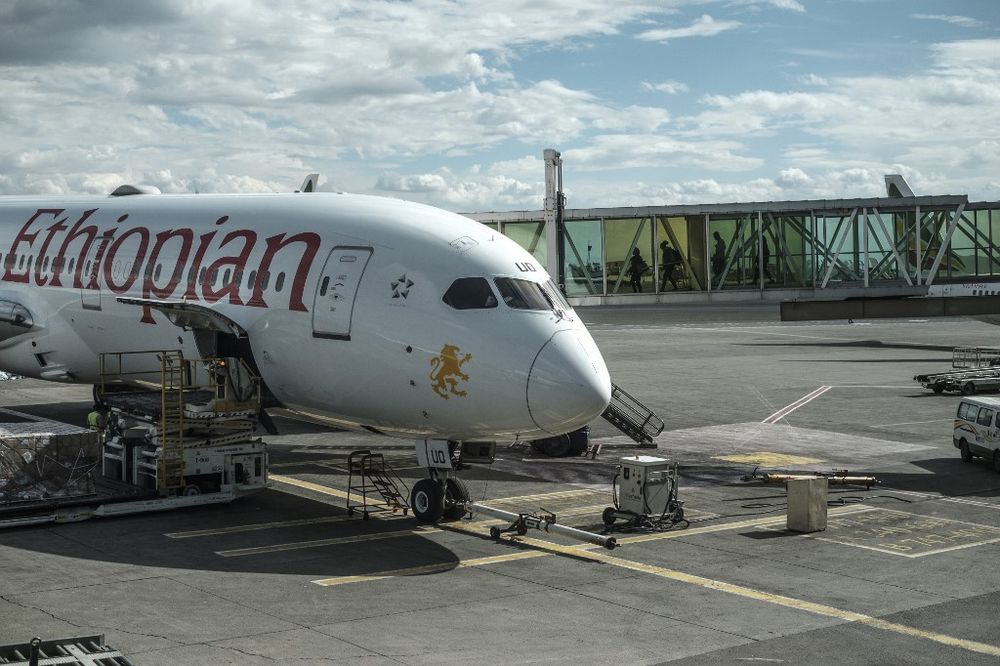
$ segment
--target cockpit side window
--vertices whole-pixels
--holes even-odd
[[[496,308],[498,304],[497,300],[487,280],[480,277],[469,277],[456,279],[445,293],[442,299],[444,303],[456,309],[462,310],[473,309],[485,309]]]
[[[569,312],[572,308],[561,292],[551,279],[544,283],[543,288],[553,302],[554,304],[554,309],[564,312]]]
[[[496,278],[495,283],[506,305],[514,309],[549,311],[554,310],[553,305],[540,284],[526,280],[511,278]]]

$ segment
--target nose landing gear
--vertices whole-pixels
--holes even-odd
[[[442,519],[450,521],[461,519],[467,512],[465,506],[471,499],[468,487],[461,479],[443,473],[431,467],[432,478],[421,479],[413,487],[410,498],[410,505],[417,520],[424,523],[435,523]]]
[[[418,440],[416,444],[417,461],[420,466],[427,468],[429,478],[422,479],[414,484],[410,498],[410,504],[417,521],[425,523],[435,523],[442,519],[451,521],[461,519],[467,512],[466,505],[472,500],[467,486],[457,475],[457,471],[466,467],[466,462],[493,463],[495,445],[491,442],[459,442],[440,440]]]

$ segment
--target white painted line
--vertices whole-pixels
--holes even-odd
[[[812,401],[831,389],[833,386],[822,386],[796,401],[779,410],[762,421],[765,424],[772,424],[784,418],[796,410]]]
[[[238,557],[313,548],[346,544],[350,544],[414,536],[420,536],[439,531],[434,527],[409,530],[363,534],[358,535],[308,541],[287,543],[266,546],[216,551],[216,555],[223,557]]]
[[[915,491],[900,490],[889,487],[883,486],[881,490],[901,494],[912,495],[933,501],[942,501],[991,509],[1000,510],[1000,504],[991,503],[979,501],[958,497],[947,497],[940,495]]]
[[[879,428],[887,428],[899,426],[936,423],[951,422],[955,419],[950,418],[946,419],[938,419],[922,421],[897,423],[878,425],[873,425],[870,427]]]
[[[350,520],[352,516],[342,515],[300,519],[241,525],[236,525],[210,529],[165,533],[164,536],[175,539],[180,539],[255,531],[280,528],[329,523],[340,522]]]
[[[838,338],[827,336],[814,336],[797,334],[770,332],[772,331],[762,331],[757,327],[737,327],[715,328],[684,327],[680,330],[719,332],[730,332],[745,333],[750,332],[761,335],[769,335],[783,337],[788,337],[821,340],[837,340]]]

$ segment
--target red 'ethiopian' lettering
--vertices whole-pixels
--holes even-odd
[[[32,282],[39,287],[63,287],[63,273],[73,273],[69,288],[92,290],[108,289],[115,294],[140,294],[143,298],[163,299],[180,297],[183,301],[213,303],[225,300],[232,305],[245,305],[241,294],[242,278],[251,267],[250,262],[258,243],[258,233],[248,229],[237,229],[226,234],[219,245],[215,244],[218,230],[199,235],[195,249],[195,229],[177,228],[154,232],[144,225],[125,229],[115,226],[102,228],[88,221],[99,209],[85,210],[73,224],[69,224],[65,209],[38,208],[22,226],[8,250],[1,281],[27,284]],[[282,255],[280,265],[289,266],[296,261],[288,298],[288,310],[307,312],[303,296],[309,273],[322,243],[321,237],[312,231],[289,235],[282,233],[266,238],[260,263],[256,268],[257,278],[246,306],[269,308],[264,298],[264,280]],[[155,324],[151,307],[143,307],[140,322]],[[217,289],[210,279],[220,274],[229,277]],[[227,223],[230,216],[223,216],[214,221],[217,227]],[[50,265],[45,259],[57,245],[58,251]],[[122,214],[114,221],[117,226],[126,221],[130,215]],[[35,257],[34,265],[23,261],[24,256]],[[208,278],[199,285],[201,272]]]
[[[303,232],[285,239],[285,233],[267,238],[267,244],[265,254],[259,267],[257,279],[252,296],[247,305],[258,307],[268,307],[263,297],[262,277],[270,270],[273,259],[277,252],[294,243],[303,243],[305,248],[296,271],[290,296],[289,309],[295,311],[308,311],[302,300],[303,292],[309,269],[319,248],[321,240],[317,234],[310,232]]]

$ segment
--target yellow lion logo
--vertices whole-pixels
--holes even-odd
[[[459,359],[459,347],[445,343],[438,357],[432,358],[430,362],[432,369],[430,377],[434,382],[433,389],[438,395],[445,399],[449,399],[449,394],[461,397],[467,396],[467,392],[456,387],[459,380],[467,381],[470,377],[461,370],[461,366],[472,359],[471,354],[465,354]]]

